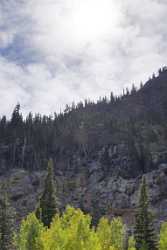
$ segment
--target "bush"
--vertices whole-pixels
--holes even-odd
[[[123,250],[123,245],[125,233],[124,226],[120,219],[114,219],[110,222],[108,219],[104,218],[101,219],[97,228],[93,227],[91,224],[92,220],[91,216],[85,214],[79,209],[75,209],[71,207],[67,207],[66,210],[62,216],[56,214],[51,224],[50,228],[44,227],[42,223],[37,219],[34,213],[30,214],[21,224],[20,230],[18,234],[15,238],[16,246],[18,250]]]

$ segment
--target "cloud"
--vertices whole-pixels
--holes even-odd
[[[157,71],[159,67],[166,64],[167,48],[166,40],[167,34],[165,21],[167,13],[167,4],[165,0],[133,0],[95,0],[28,0],[2,0],[0,3],[0,90],[0,114],[10,114],[15,104],[19,101],[25,115],[28,111],[39,112],[49,114],[64,108],[65,104],[73,101],[77,102],[86,98],[96,99],[100,96],[109,95],[110,90],[116,93],[120,93],[125,86],[130,86],[134,81],[137,85],[141,81],[145,82],[151,73]]]

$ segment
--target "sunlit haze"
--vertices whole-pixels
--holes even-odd
[[[78,1],[74,9],[71,14],[71,18],[72,22],[71,21],[72,34],[80,43],[87,42],[92,42],[97,40],[95,39],[100,39],[104,40],[105,39],[107,35],[111,34],[116,28],[118,24],[121,20],[121,12],[118,6],[119,5],[113,2],[115,1],[107,0],[102,1],[100,0],[86,0],[84,1]]]
[[[144,83],[152,73],[157,71],[159,67],[166,65],[167,47],[165,38],[167,34],[165,22],[167,12],[167,2],[155,0],[77,0],[13,0],[9,1],[3,0],[0,3],[0,85],[1,89],[0,100],[0,114],[5,114],[9,115],[17,102],[21,102],[22,112],[25,114],[30,111],[48,114],[63,110],[66,104],[82,101],[87,98],[97,100],[100,96],[109,95],[112,90],[115,94],[122,93],[123,88],[129,87],[134,83],[138,86],[142,80]]]

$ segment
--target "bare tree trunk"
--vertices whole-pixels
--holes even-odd
[[[24,165],[25,151],[26,150],[27,140],[25,136],[24,139],[24,143],[22,149],[22,162],[21,166],[23,169]]]

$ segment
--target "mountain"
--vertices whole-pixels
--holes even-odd
[[[121,215],[127,223],[133,223],[134,215],[138,197],[138,193],[141,177],[145,174],[148,184],[151,204],[157,219],[157,225],[162,220],[167,219],[167,113],[167,67],[159,70],[158,75],[151,78],[137,90],[133,85],[131,90],[127,90],[120,96],[115,96],[111,93],[110,99],[105,97],[100,99],[95,103],[87,100],[83,103],[74,104],[67,106],[64,112],[60,114],[55,113],[53,117],[29,114],[24,120],[21,113],[19,103],[14,110],[11,119],[7,120],[4,115],[0,120],[0,183],[6,180],[9,184],[10,197],[20,217],[25,215],[34,208],[41,191],[48,159],[51,157],[54,161],[55,175],[57,186],[57,192],[62,209],[68,204],[81,207],[84,211],[92,213],[95,221],[100,216],[106,214],[110,216]]]

